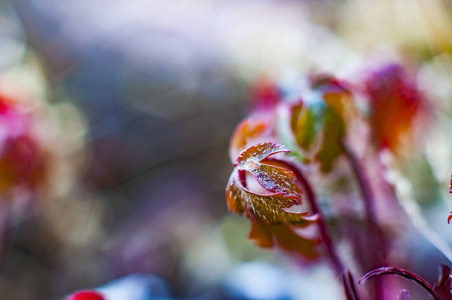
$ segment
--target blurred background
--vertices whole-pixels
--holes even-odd
[[[0,183],[2,216],[0,294],[2,299],[60,299],[80,288],[99,288],[110,299],[343,299],[341,287],[334,284],[335,275],[323,264],[307,269],[300,268],[278,252],[260,250],[247,240],[248,221],[228,212],[224,192],[232,167],[228,155],[229,139],[235,127],[250,111],[253,87],[262,82],[276,82],[289,87],[298,73],[318,70],[349,78],[368,58],[397,60],[412,69],[419,86],[430,96],[437,134],[432,136],[419,163],[407,171],[414,181],[405,191],[417,191],[419,205],[436,232],[448,241],[452,240],[445,221],[450,204],[447,185],[452,168],[452,145],[450,140],[452,80],[452,3],[448,1],[280,0],[252,1],[94,0],[90,1],[28,0],[1,0],[0,5],[0,134],[1,165]],[[437,268],[423,268],[448,260],[420,234],[407,228],[407,250],[416,262],[414,268],[432,282],[436,280]],[[405,287],[412,291],[418,288],[407,283]]]

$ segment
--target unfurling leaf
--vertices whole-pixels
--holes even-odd
[[[254,145],[248,148],[241,153],[236,160],[235,165],[235,169],[229,181],[226,192],[226,197],[229,208],[235,213],[247,215],[250,219],[271,224],[294,223],[307,223],[311,220],[305,219],[307,211],[298,213],[286,211],[296,205],[301,205],[301,191],[295,175],[292,171],[281,167],[267,160],[268,157],[281,152],[288,152],[288,149],[283,146],[268,142]],[[267,193],[261,193],[250,190],[246,185],[246,180],[239,178],[241,176],[246,177],[245,172],[250,173]]]
[[[303,99],[292,107],[291,118],[291,128],[298,146],[309,154],[314,155],[314,159],[320,164],[320,170],[325,173],[330,172],[336,159],[343,153],[342,141],[346,133],[346,120],[356,111],[352,100],[351,93],[338,81],[331,77],[324,76],[313,79],[311,86],[312,90],[310,94],[306,95],[307,99]]]

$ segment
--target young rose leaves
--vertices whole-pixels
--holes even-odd
[[[313,260],[319,256],[318,249],[319,240],[306,238],[296,233],[298,227],[304,227],[314,222],[316,216],[308,216],[308,211],[298,212],[292,212],[288,211],[301,204],[301,189],[294,173],[276,161],[272,161],[270,157],[278,153],[290,152],[284,146],[269,142],[264,142],[253,145],[242,151],[235,161],[235,168],[232,174],[226,190],[226,198],[229,208],[235,213],[247,216],[252,222],[249,238],[255,241],[259,247],[270,248],[278,247],[286,251],[299,255],[305,259]],[[247,186],[246,173],[250,174],[263,189],[265,193],[253,191]]]
[[[378,148],[387,148],[391,150],[396,151],[401,142],[403,137],[410,132],[415,118],[422,110],[425,105],[424,97],[418,89],[414,81],[406,73],[400,65],[394,64],[390,64],[381,68],[369,76],[365,83],[365,88],[370,100],[370,107],[371,111],[370,120],[372,126],[375,142]]]
[[[304,150],[308,156],[314,156],[313,159],[319,163],[321,172],[327,173],[331,170],[336,159],[343,153],[342,142],[347,130],[346,120],[354,110],[354,104],[352,100],[351,94],[340,82],[333,78],[328,76],[313,78],[311,85],[311,91],[304,99],[297,103],[292,107],[291,118],[291,128],[294,134],[295,139],[300,148]]]
[[[290,152],[284,146],[269,142],[264,142],[252,146],[244,150],[237,158],[235,162],[235,168],[230,178],[226,192],[226,198],[229,208],[234,212],[240,214],[245,214],[253,220],[259,221],[270,224],[293,223],[305,223],[309,221],[305,217],[309,212],[293,213],[286,211],[295,205],[301,205],[301,190],[293,172],[271,163],[267,157],[283,152]],[[252,175],[261,187],[265,189],[266,193],[254,192],[246,186],[246,172]]]

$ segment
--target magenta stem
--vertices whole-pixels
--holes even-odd
[[[338,256],[337,252],[327,231],[326,225],[324,222],[323,214],[318,207],[316,197],[310,184],[299,169],[295,166],[291,164],[284,161],[273,159],[283,165],[294,173],[297,179],[301,184],[305,193],[306,193],[306,197],[310,205],[313,214],[317,214],[319,218],[317,222],[318,223],[320,235],[331,258],[335,269],[338,273],[342,273],[344,269],[344,266]]]
[[[383,267],[371,271],[364,275],[359,281],[359,285],[364,284],[367,280],[375,277],[379,277],[385,275],[398,275],[403,277],[414,281],[426,290],[434,299],[438,299],[434,293],[432,286],[421,277],[411,272],[407,271],[403,269],[390,267]]]
[[[386,258],[386,243],[383,234],[379,232],[375,210],[375,198],[368,178],[362,165],[354,153],[342,142],[342,147],[345,155],[352,169],[358,183],[364,204],[366,218],[367,218],[369,226],[368,228],[370,236],[372,240],[372,244],[370,252],[374,261],[377,266],[383,265]],[[381,279],[377,279],[375,283],[375,291],[376,299],[384,299],[383,286]]]
[[[355,176],[358,182],[360,190],[364,204],[366,216],[369,222],[373,224],[376,224],[375,205],[374,206],[375,201],[374,196],[367,177],[364,171],[362,166],[353,152],[344,144],[342,144],[343,151],[346,157],[349,162]]]

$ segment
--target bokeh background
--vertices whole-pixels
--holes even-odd
[[[0,5],[0,95],[18,107],[18,113],[1,121],[0,142],[6,142],[9,135],[27,136],[34,141],[22,154],[35,165],[33,183],[2,190],[2,225],[3,257],[0,278],[0,298],[5,299],[63,299],[65,295],[82,288],[100,288],[111,299],[171,299],[175,298],[206,299],[342,299],[341,287],[334,284],[335,275],[323,264],[305,269],[301,268],[279,252],[259,250],[247,238],[249,222],[227,211],[224,192],[232,167],[228,155],[228,143],[235,126],[251,110],[254,87],[267,81],[290,85],[295,74],[317,70],[347,77],[371,57],[397,60],[415,71],[419,86],[429,95],[435,120],[422,159],[405,171],[412,181],[404,191],[413,193],[432,231],[452,243],[452,236],[445,220],[451,203],[448,193],[448,181],[452,168],[452,143],[450,136],[452,105],[452,35],[451,2],[438,0],[396,1],[310,1],[281,0],[253,1],[94,0],[90,1],[28,0],[1,0]],[[412,257],[414,270],[434,283],[437,275],[436,265],[447,260],[423,235],[406,224],[406,255]],[[405,288],[415,292],[417,287],[406,281]]]

